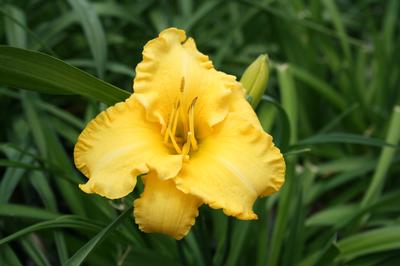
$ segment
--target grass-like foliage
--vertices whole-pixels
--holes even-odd
[[[265,265],[269,266],[354,265],[400,265],[400,169],[399,165],[400,111],[400,0],[352,0],[235,1],[213,0],[142,1],[42,0],[2,0],[0,7],[0,265],[185,265]],[[272,63],[268,89],[257,110],[262,125],[285,155],[287,166],[286,183],[281,191],[270,197],[258,200],[255,209],[260,218],[256,221],[239,221],[204,206],[190,234],[178,243],[168,236],[141,233],[132,219],[132,200],[140,194],[140,188],[123,200],[112,201],[82,192],[77,186],[86,180],[74,167],[72,159],[73,147],[79,133],[87,122],[106,107],[130,96],[135,65],[140,61],[143,45],[170,25],[185,29],[189,35],[195,37],[199,50],[211,57],[217,69],[240,76],[249,64],[261,53],[267,53]]]

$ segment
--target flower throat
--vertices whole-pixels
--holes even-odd
[[[196,103],[198,97],[195,97],[192,101],[188,109],[184,110],[185,109],[182,103],[183,99],[183,95],[185,86],[185,80],[182,76],[180,87],[180,92],[179,96],[174,105],[168,119],[168,124],[166,129],[163,134],[164,139],[164,143],[169,147],[173,148],[177,154],[183,154],[185,159],[189,159],[189,154],[191,150],[196,151],[198,147],[197,141],[195,137],[194,122],[194,111]]]

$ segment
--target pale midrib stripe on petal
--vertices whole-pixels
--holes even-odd
[[[233,174],[238,177],[238,178],[245,186],[250,192],[250,193],[256,197],[259,195],[253,186],[248,180],[242,172],[230,162],[218,156],[212,156],[215,160],[219,161],[223,166]]]
[[[114,149],[112,153],[108,153],[98,159],[99,160],[95,163],[101,166],[98,168],[101,168],[105,165],[109,163],[110,163],[121,155],[126,153],[130,151],[133,153],[134,150],[139,150],[145,146],[146,145],[131,144],[133,145],[128,145],[122,148],[115,150]]]

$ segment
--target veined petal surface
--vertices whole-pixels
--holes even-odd
[[[222,208],[225,214],[235,216],[240,219],[257,219],[256,215],[251,209],[258,196],[266,196],[278,191],[284,181],[285,169],[284,159],[278,148],[274,146],[271,136],[264,132],[254,119],[253,114],[244,114],[253,111],[247,108],[248,102],[241,102],[239,97],[235,107],[242,107],[240,112],[229,113],[225,120],[214,127],[213,133],[200,143],[198,151],[192,154],[190,160],[184,163],[182,169],[174,180],[181,191],[198,196],[212,208]]]
[[[136,183],[136,176],[145,173],[152,169],[160,176],[164,178],[170,178],[175,176],[181,168],[182,162],[182,155],[171,155],[167,147],[163,145],[162,138],[160,134],[160,125],[146,120],[144,109],[132,95],[127,101],[119,103],[109,108],[101,113],[89,123],[79,137],[74,150],[74,158],[77,168],[89,179],[87,183],[79,186],[85,193],[96,193],[111,199],[120,198],[126,195],[132,191]]]
[[[159,37],[150,41],[145,45],[143,53],[143,61],[139,63],[136,69],[136,77],[134,81],[134,93],[141,104],[145,107],[148,119],[152,121],[157,121],[165,128],[168,122],[168,117],[177,101],[179,100],[183,110],[187,110],[195,98],[197,98],[195,120],[198,138],[202,138],[208,134],[211,127],[224,119],[228,112],[229,107],[225,104],[232,90],[241,89],[240,84],[236,82],[235,77],[215,70],[209,58],[198,51],[192,38],[187,39],[184,31],[173,28],[169,28],[160,33]]]
[[[191,227],[195,223],[195,219],[198,215],[198,208],[201,204],[201,200],[196,197],[185,193],[177,189],[173,180],[162,180],[158,178],[154,172],[149,172],[143,179],[145,186],[144,191],[140,197],[140,198],[134,201],[134,212],[135,220],[141,230],[148,233],[152,232],[163,233],[171,236],[178,240],[182,238],[187,234]]]

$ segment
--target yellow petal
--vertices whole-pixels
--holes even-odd
[[[176,188],[175,183],[171,180],[164,181],[159,179],[154,172],[151,172],[143,178],[145,184],[145,188],[140,198],[134,201],[134,212],[135,220],[141,230],[148,233],[152,232],[163,233],[171,236],[178,240],[182,238],[187,234],[191,227],[195,222],[195,218],[198,214],[198,208],[201,204],[201,201],[196,197],[182,192]]]
[[[232,115],[233,113],[241,119],[253,125],[253,126],[262,130],[262,127],[256,114],[250,104],[246,99],[244,90],[236,90],[231,94],[229,102],[230,109],[229,110],[229,111]]]
[[[174,177],[180,169],[182,164],[182,155],[172,155],[164,144],[160,132],[160,124],[149,122],[145,119],[145,112],[143,108],[132,95],[126,102],[118,103],[101,113],[89,123],[79,137],[74,152],[74,158],[76,166],[89,180],[86,184],[79,186],[85,193],[96,193],[111,199],[120,198],[126,195],[132,191],[136,183],[136,176],[147,172],[151,169],[155,170],[160,177],[167,178]]]
[[[189,161],[184,163],[182,169],[175,180],[178,189],[197,196],[213,208],[223,208],[224,214],[235,216],[240,219],[256,219],[257,215],[252,211],[252,207],[257,197],[269,195],[279,190],[284,181],[285,165],[283,157],[279,150],[272,142],[272,137],[261,130],[259,126],[254,125],[254,121],[251,117],[247,119],[243,119],[243,113],[230,113],[224,121],[214,127],[213,133],[200,143],[198,151],[192,154]],[[242,103],[241,106],[247,108],[247,104]]]
[[[156,121],[165,127],[168,122],[168,116],[179,98],[184,111],[188,109],[194,98],[198,97],[196,105],[196,119],[195,123],[204,126],[198,127],[197,133],[199,138],[209,133],[210,127],[223,120],[227,114],[228,110],[226,102],[232,89],[241,89],[240,84],[235,81],[235,77],[216,71],[208,57],[199,52],[196,47],[194,40],[186,37],[185,32],[174,28],[169,28],[160,33],[159,37],[150,41],[145,45],[143,53],[143,61],[139,63],[136,69],[136,77],[134,81],[134,91],[137,98],[141,104],[145,107],[148,119],[152,121]]]

